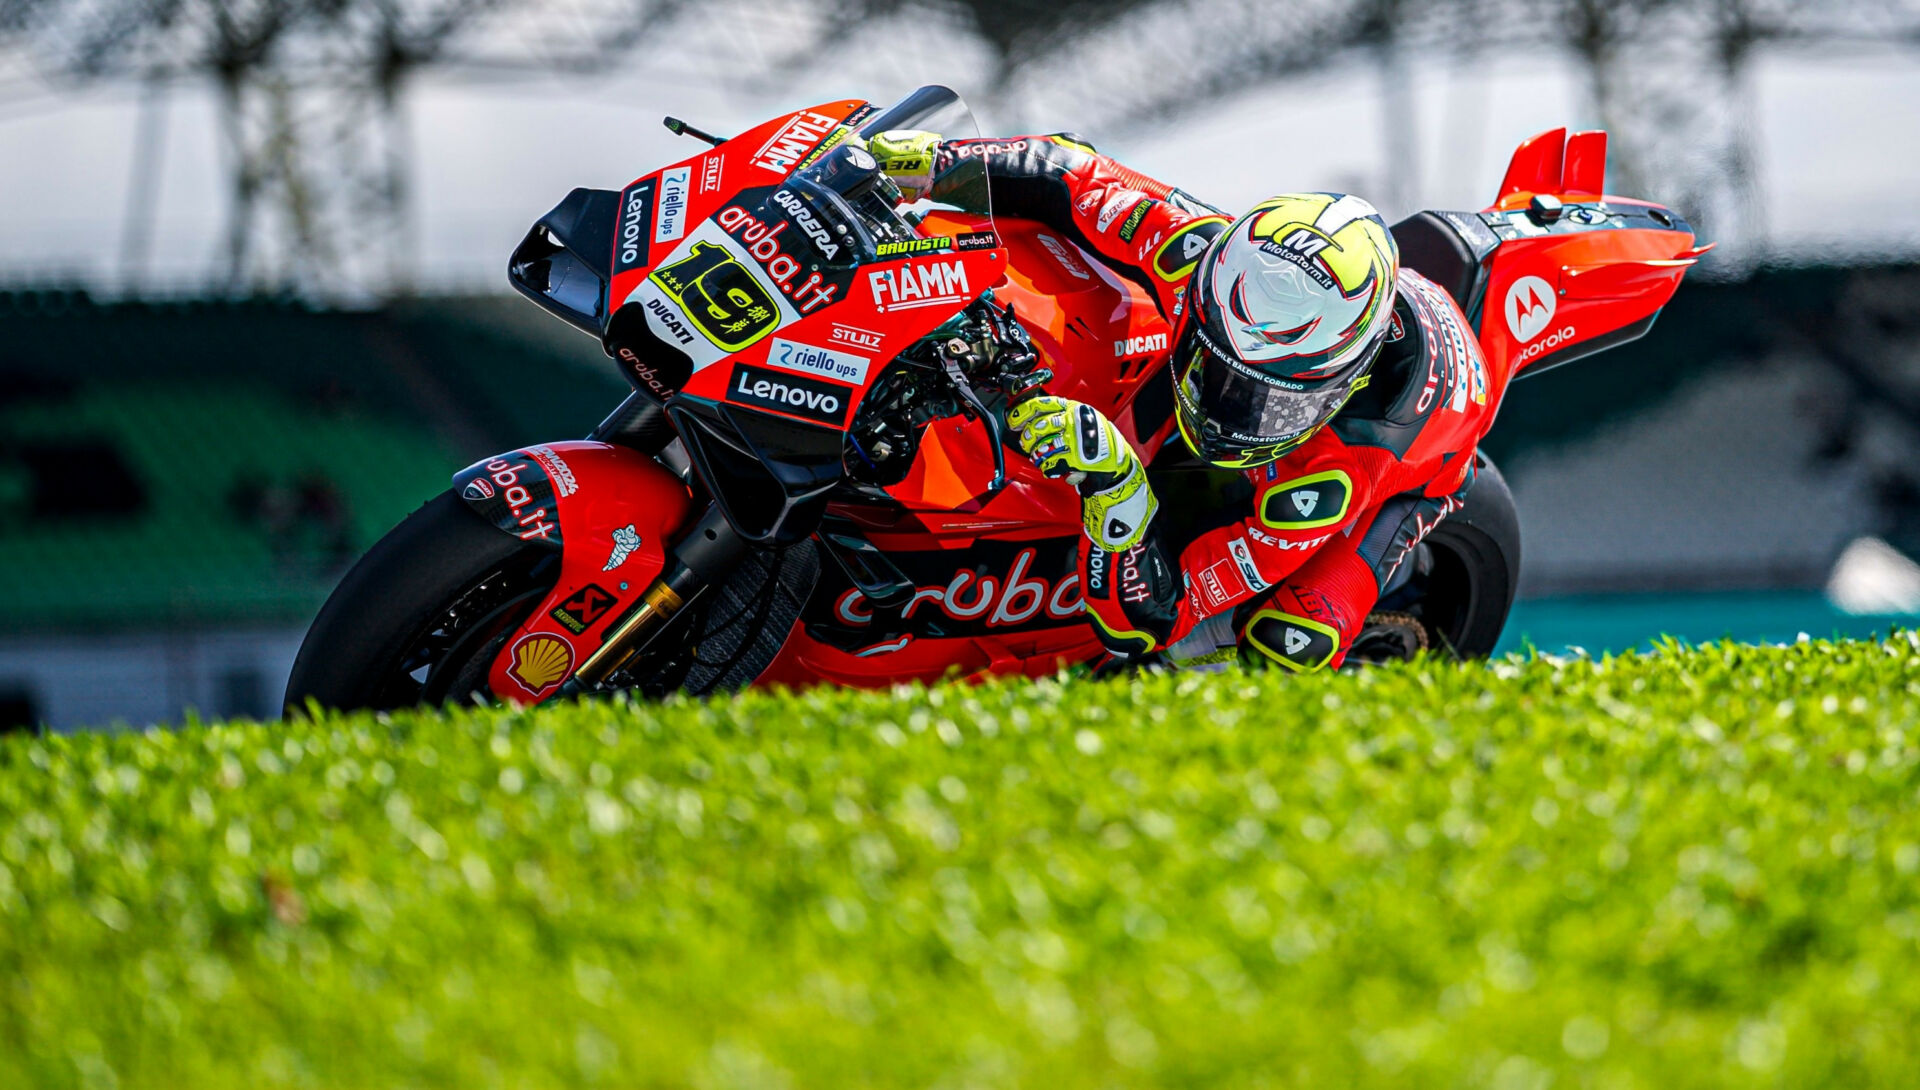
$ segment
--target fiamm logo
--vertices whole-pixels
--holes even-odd
[[[803,111],[790,117],[769,141],[760,148],[751,161],[755,166],[783,175],[790,171],[818,142],[839,124],[835,119],[809,111]]]
[[[971,297],[965,266],[959,261],[941,261],[876,270],[869,273],[868,277],[876,308],[881,312],[963,302]]]

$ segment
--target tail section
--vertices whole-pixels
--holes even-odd
[[[1490,366],[1508,378],[1543,371],[1645,335],[1691,265],[1712,246],[1697,246],[1690,226],[1671,210],[1645,201],[1605,194],[1606,133],[1555,129],[1526,140],[1516,149],[1494,204],[1478,213],[1421,213],[1395,227],[1405,264],[1449,288],[1473,323]]]

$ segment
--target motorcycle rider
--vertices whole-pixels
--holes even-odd
[[[1398,263],[1398,247],[1375,208],[1357,197],[1327,193],[1286,194],[1262,202],[1236,220],[1105,156],[1071,134],[949,142],[932,133],[896,130],[871,139],[869,148],[906,195],[1038,221],[1145,288],[1175,332],[1169,340],[1179,434],[1193,454],[1214,466],[1242,471],[1254,487],[1253,511],[1183,541],[1164,528],[1142,458],[1113,423],[1090,405],[1048,395],[1023,400],[1007,418],[1041,471],[1076,484],[1084,505],[1081,562],[1088,611],[1109,651],[1126,660],[1156,654],[1183,666],[1243,658],[1300,671],[1341,666],[1363,629],[1397,637],[1396,657],[1427,645],[1428,633],[1410,616],[1370,614],[1381,597],[1410,577],[1415,546],[1463,501],[1474,480],[1475,446],[1492,424],[1508,376],[1491,373],[1467,319],[1447,292]]]

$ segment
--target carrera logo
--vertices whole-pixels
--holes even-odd
[[[835,128],[838,122],[832,118],[809,111],[802,111],[789,118],[769,141],[758,150],[751,161],[753,165],[780,175],[786,175],[825,136]]]
[[[1543,279],[1536,276],[1522,276],[1509,288],[1505,301],[1505,315],[1508,328],[1513,337],[1520,342],[1530,341],[1544,331],[1553,319],[1557,304],[1555,290]]]
[[[1164,333],[1134,336],[1124,340],[1113,341],[1114,353],[1115,358],[1165,350],[1168,343],[1168,335]]]
[[[883,269],[870,272],[868,278],[876,310],[883,312],[947,304],[965,303],[971,296],[965,265],[958,261],[944,261],[896,269]]]
[[[830,340],[856,348],[876,351],[880,348],[882,341],[881,335],[870,330],[834,322]]]
[[[837,259],[839,252],[839,245],[833,241],[832,235],[800,197],[787,188],[776,190],[772,198],[773,203],[787,212],[794,222],[799,225],[821,255],[829,259]]]
[[[728,400],[736,403],[775,411],[837,426],[843,423],[853,391],[845,387],[740,363],[735,368],[728,388]]]
[[[652,178],[633,184],[623,199],[620,227],[616,273],[642,267],[648,263],[649,243],[647,234],[654,184]]]
[[[659,206],[654,231],[653,242],[664,243],[681,239],[685,226],[688,191],[691,175],[690,168],[681,167],[661,173]]]

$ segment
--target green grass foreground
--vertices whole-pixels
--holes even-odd
[[[727,1087],[1490,1086],[1495,1088],[1914,1085],[1920,1033],[1920,636],[1887,642],[1711,647],[1610,659],[1417,666],[1309,679],[1237,673],[792,696],[220,726],[0,742],[0,1087]]]

